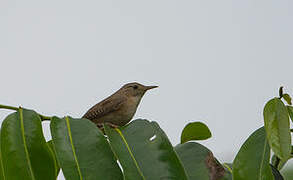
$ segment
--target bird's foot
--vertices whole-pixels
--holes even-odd
[[[104,127],[104,124],[110,126],[111,128],[115,128],[114,129],[119,127],[120,126],[111,123],[105,122],[107,123],[98,123],[97,126],[103,133],[105,135],[106,135]]]
[[[99,123],[95,125],[100,129],[103,129],[104,127],[105,126],[101,123]]]

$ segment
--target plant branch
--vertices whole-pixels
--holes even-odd
[[[18,111],[21,107],[15,107],[11,106],[3,105],[0,104],[0,109],[6,109]],[[42,121],[49,120],[51,120],[51,117],[45,116],[38,113],[38,114],[40,117]]]

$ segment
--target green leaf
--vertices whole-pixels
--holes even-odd
[[[55,175],[56,179],[58,175],[60,170],[60,167],[58,162],[57,159],[55,148],[52,140],[51,140],[47,142],[48,147],[49,145],[50,151],[52,154],[54,158],[55,173]]]
[[[287,108],[281,100],[277,98],[275,98],[271,100],[265,105],[263,115],[264,113],[264,122],[268,140],[270,146],[274,153],[280,158],[284,160],[288,159],[290,157],[291,147],[291,138],[289,120]]]
[[[116,155],[123,169],[124,174],[124,178],[128,180],[151,180],[174,179],[187,180],[187,178],[183,167],[172,146],[164,132],[160,129],[159,125],[155,122],[150,122],[146,120],[135,120],[125,126],[120,128],[113,129],[108,126],[105,126],[105,131],[109,139],[112,149]]]
[[[262,127],[255,131],[245,142],[236,156],[233,163],[233,179],[238,180],[274,180],[273,175],[270,166],[269,162],[270,154],[270,148],[267,141],[266,136],[265,129]]]
[[[283,94],[283,97],[286,102],[290,105],[292,105],[292,100],[289,94]]]
[[[232,174],[227,171],[225,171],[224,167],[215,159],[211,151],[202,145],[198,143],[194,142],[187,142],[187,143],[176,145],[175,150],[183,164],[185,170],[188,176],[188,179],[193,180],[208,180],[213,179],[217,180],[232,179],[231,175]]]
[[[50,152],[43,135],[42,129],[41,120],[37,113],[33,111],[24,109],[19,109],[19,111],[11,114],[3,121],[1,129],[1,155],[4,169],[5,179],[12,180],[40,180],[38,179],[47,180],[51,180],[55,179],[55,172],[53,156]]]
[[[293,121],[293,107],[291,106],[287,106],[288,113],[291,120],[292,123]]]
[[[53,142],[60,167],[61,167],[63,172],[66,179],[73,180],[118,180],[122,180],[123,176],[121,171],[106,139],[100,130],[96,126],[95,124],[90,121],[86,119],[74,119],[70,117],[66,117],[62,119],[57,117],[53,117],[50,125]]]
[[[207,139],[211,137],[211,133],[209,129],[204,123],[198,122],[193,122],[188,124],[187,124],[183,130],[181,134],[181,144],[182,144],[189,141],[194,140],[203,140]]]

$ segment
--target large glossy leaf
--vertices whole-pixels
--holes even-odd
[[[56,151],[54,147],[53,141],[51,140],[47,142],[47,144],[49,147],[52,154],[54,158],[55,171],[55,175],[57,179],[58,173],[59,175],[60,168],[59,164],[57,160]]]
[[[49,150],[42,132],[41,120],[37,113],[30,110],[20,109],[19,111],[11,114],[3,121],[1,129],[1,155],[4,169],[5,179],[10,180],[40,180],[38,179],[47,180],[51,180],[55,179],[55,173],[54,162],[53,157]]]
[[[211,180],[209,179],[217,180],[232,179],[231,175],[232,174],[227,171],[225,171],[224,167],[215,159],[211,151],[202,145],[198,143],[192,142],[187,142],[189,143],[180,144],[175,147],[175,151],[176,151],[181,161],[182,162],[186,172],[189,180]]]
[[[74,119],[70,117],[66,117],[62,119],[57,117],[53,117],[51,123],[51,132],[53,140],[54,148],[56,151],[57,158],[66,179],[71,180],[122,180],[123,176],[121,171],[106,139],[100,130],[96,126],[95,124],[86,119]]]
[[[277,169],[272,165],[270,163],[270,166],[272,171],[273,177],[274,175],[274,180],[284,180],[278,169]],[[223,165],[227,171],[230,171],[228,172],[232,173],[232,168],[233,164],[228,163],[224,163]]]
[[[188,141],[195,140],[203,140],[207,139],[211,137],[211,133],[209,129],[204,123],[198,122],[193,122],[188,124],[184,127],[184,128],[181,134],[181,144],[182,144]]]
[[[263,114],[264,116],[264,121],[265,127],[267,134],[267,138],[270,146],[275,154],[280,158],[284,160],[288,159],[290,157],[291,147],[291,138],[289,120],[287,108],[281,100],[277,98],[275,98],[271,100],[265,105]]]
[[[119,128],[113,129],[105,125],[105,131],[109,139],[112,149],[116,155],[123,169],[125,179],[130,180],[156,180],[171,179],[175,180],[179,179],[182,180],[186,180],[187,178],[183,167],[172,146],[164,132],[160,129],[159,125],[155,122],[150,122],[146,120],[135,120],[126,126]]]
[[[270,148],[267,141],[265,129],[262,127],[254,132],[245,142],[236,156],[233,163],[233,179],[238,180],[274,180],[273,175],[270,166],[269,162],[270,154]]]

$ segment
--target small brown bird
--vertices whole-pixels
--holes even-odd
[[[138,83],[134,82],[123,85],[120,89],[110,96],[102,101],[98,103],[88,110],[83,117],[90,120],[96,124],[99,128],[103,128],[103,123],[110,125],[112,127],[117,127],[122,126],[126,124],[131,120],[134,115],[141,100],[141,99],[147,90],[152,89],[159,86],[145,86]]]

